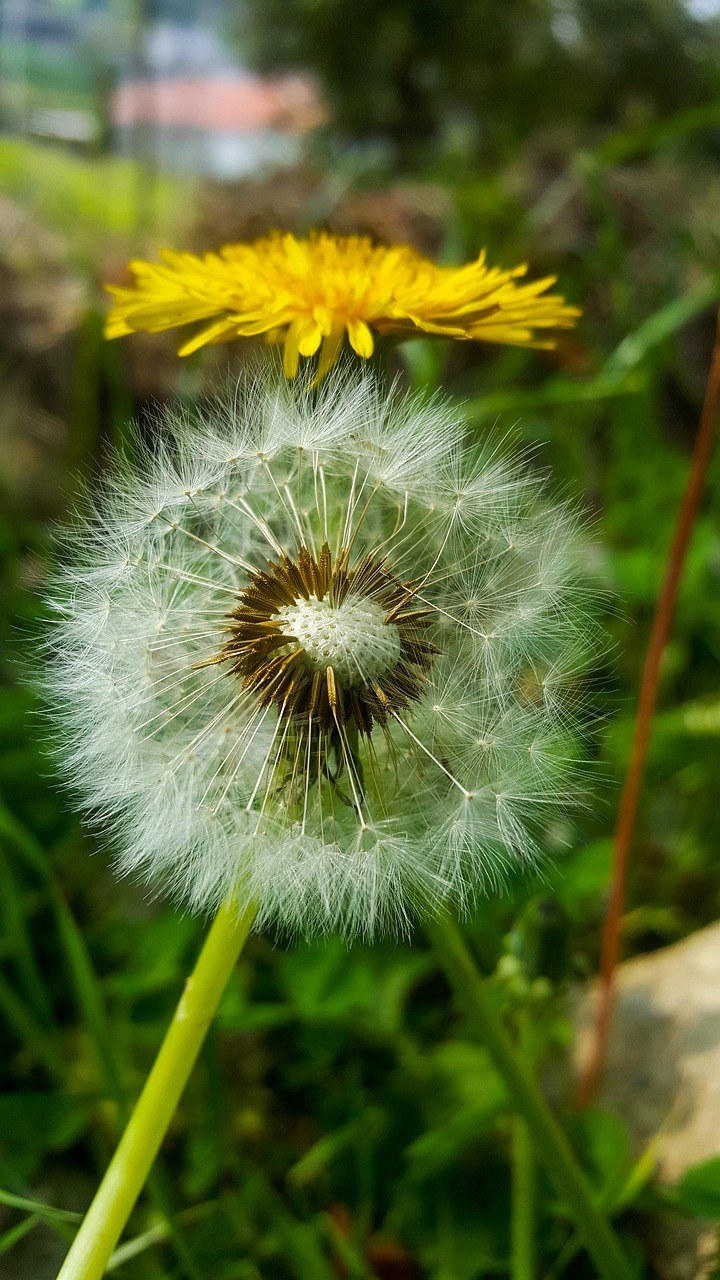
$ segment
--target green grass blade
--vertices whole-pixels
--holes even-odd
[[[38,1216],[32,1215],[18,1223],[0,1236],[0,1255],[4,1254],[12,1248],[32,1230],[41,1220]]]
[[[24,1197],[19,1196],[0,1188],[0,1203],[8,1207],[33,1214],[47,1221],[56,1221],[79,1222],[83,1218],[80,1213],[55,1207]]]
[[[0,973],[0,1012],[19,1038],[27,1047],[36,1059],[47,1071],[51,1078],[59,1083],[63,1082],[64,1075],[54,1042],[7,981]]]
[[[11,839],[30,867],[43,878],[49,890],[58,930],[72,981],[79,1013],[93,1038],[107,1093],[116,1103],[121,1116],[127,1116],[127,1111],[121,1065],[118,1060],[104,1006],[101,990],[84,937],[53,874],[51,865],[34,837],[0,799],[0,833]],[[148,1182],[148,1190],[167,1226],[167,1232],[186,1275],[192,1280],[204,1280],[177,1223],[167,1180],[164,1176],[161,1164],[157,1164]],[[63,1077],[57,1057],[49,1042],[44,1043],[37,1027],[31,1022],[12,992],[4,991],[0,983],[0,1009],[5,1001],[19,1033],[22,1026],[27,1034],[32,1034],[35,1050],[60,1081]]]
[[[3,842],[0,846],[0,901],[2,905],[4,938],[14,956],[18,975],[29,1003],[38,1019],[46,1028],[53,1025],[53,1017],[50,1002],[35,957],[27,926],[27,915]]]

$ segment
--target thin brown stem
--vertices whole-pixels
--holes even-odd
[[[581,1075],[577,1095],[578,1106],[591,1106],[606,1058],[614,1003],[615,977],[620,948],[620,937],[630,853],[646,762],[651,729],[657,698],[662,660],[669,636],[685,561],[704,486],[712,451],[720,401],[720,316],[719,312],[711,364],[690,473],[680,507],[673,538],[668,555],[662,589],[656,605],[643,672],[631,752],[620,801],[614,839],[614,852],[610,890],[604,923],[598,997],[588,1056]]]

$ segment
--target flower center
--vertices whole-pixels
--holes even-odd
[[[385,610],[373,599],[348,597],[337,606],[326,597],[321,600],[312,595],[307,599],[301,597],[278,611],[276,617],[284,634],[295,639],[304,650],[306,665],[312,672],[332,667],[338,682],[345,689],[371,684],[396,666],[401,654],[401,643],[398,627],[385,619]]]
[[[326,542],[317,556],[302,546],[294,559],[287,556],[252,575],[228,620],[228,640],[211,662],[226,662],[262,706],[275,706],[279,715],[311,730],[337,732],[350,723],[366,736],[421,695],[436,648],[427,633],[432,610],[416,606],[414,586],[404,583],[389,571],[384,560],[368,554],[352,566],[348,549],[342,548],[334,557]]]

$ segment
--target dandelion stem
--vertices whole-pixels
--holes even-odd
[[[518,1056],[489,995],[486,983],[479,974],[457,927],[447,916],[427,924],[427,931],[457,998],[472,1022],[496,1069],[503,1079],[514,1108],[526,1125],[538,1159],[544,1165],[547,1175],[569,1210],[587,1251],[594,1262],[601,1280],[632,1280],[634,1273],[624,1255],[617,1237],[607,1219],[593,1199],[591,1191],[563,1131],[545,1103],[532,1076]]]
[[[510,1229],[511,1235],[511,1280],[535,1280],[536,1270],[535,1236],[536,1228],[536,1191],[535,1162],[530,1131],[524,1118],[519,1114],[514,1114],[512,1120],[511,1138],[512,1148],[512,1209]],[[534,1078],[534,1056],[529,1011],[523,1007],[517,1017],[518,1028],[517,1043],[519,1052],[528,1073]]]
[[[669,637],[684,565],[711,458],[720,403],[720,316],[719,312],[711,364],[690,473],[679,510],[673,538],[668,554],[662,588],[657,601],[643,671],[631,753],[621,795],[615,831],[612,875],[603,931],[598,1000],[587,1059],[578,1084],[577,1102],[580,1107],[592,1105],[606,1057],[614,1005],[615,976],[620,950],[620,936],[630,855],[659,685],[662,660]]]
[[[206,939],[196,965],[188,980],[163,1043],[116,1151],[58,1275],[58,1280],[100,1280],[154,1162],[193,1067],[224,990],[252,925],[256,910],[250,908],[239,919],[236,904],[229,899],[220,909]]]

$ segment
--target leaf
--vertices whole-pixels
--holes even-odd
[[[423,1188],[423,1192],[406,1184],[398,1193],[383,1228],[399,1238],[420,1261],[428,1274],[446,1280],[475,1280],[480,1276],[506,1274],[509,1239],[509,1190],[506,1170],[489,1159],[468,1168],[459,1167],[442,1171]]]
[[[58,1220],[78,1222],[83,1218],[80,1213],[58,1208],[27,1198],[15,1195],[0,1188],[0,1203],[8,1207],[27,1212],[48,1220]]]
[[[32,1179],[47,1151],[60,1151],[71,1147],[82,1134],[87,1126],[92,1105],[87,1099],[70,1095],[36,1091],[25,1091],[0,1094],[0,1165],[11,1171],[14,1177],[26,1181]]]
[[[493,1068],[486,1052],[482,1047],[461,1040],[453,1040],[437,1046],[426,1055],[428,1068],[429,1093],[432,1104],[443,1116],[443,1120],[450,1118],[458,1108],[465,1106],[493,1112],[506,1095],[504,1087]]]
[[[485,1105],[464,1107],[449,1118],[447,1122],[418,1136],[407,1148],[406,1155],[409,1163],[408,1176],[413,1180],[423,1181],[456,1163],[473,1143],[486,1134],[506,1100],[504,1091],[498,1079],[495,1089],[490,1092]]]
[[[612,839],[603,837],[574,852],[563,860],[549,878],[552,891],[564,908],[571,920],[580,920],[586,914],[588,901],[596,900],[598,895],[604,892],[609,881],[612,856]]]
[[[604,1205],[612,1206],[620,1197],[626,1185],[630,1164],[629,1139],[625,1125],[619,1118],[609,1113],[598,1110],[591,1110],[571,1117],[568,1123],[571,1137],[593,1183],[601,1193]]]
[[[41,1220],[38,1215],[30,1215],[5,1232],[0,1237],[0,1256],[12,1248],[32,1230]]]
[[[287,1172],[286,1176],[289,1183],[296,1187],[302,1187],[316,1180],[340,1154],[351,1148],[362,1138],[366,1142],[375,1142],[387,1126],[387,1119],[379,1108],[368,1108],[357,1118],[330,1133],[325,1134],[313,1144]]]
[[[677,1206],[693,1217],[720,1219],[720,1156],[714,1156],[686,1171],[671,1193],[673,1201]]]
[[[371,947],[355,946],[350,953],[342,939],[329,939],[287,952],[277,959],[284,992],[301,1017],[311,1020],[346,1019],[355,1011],[370,1019],[376,1029],[391,1033],[399,1025],[404,1004],[414,985],[427,973],[432,964],[427,956],[403,948],[378,945]]]
[[[645,319],[634,332],[626,336],[607,360],[599,374],[597,381],[601,383],[607,381],[612,385],[616,384],[644,360],[648,353],[681,328],[695,316],[717,302],[720,292],[720,277],[714,274],[700,280],[692,289],[667,303]]]

